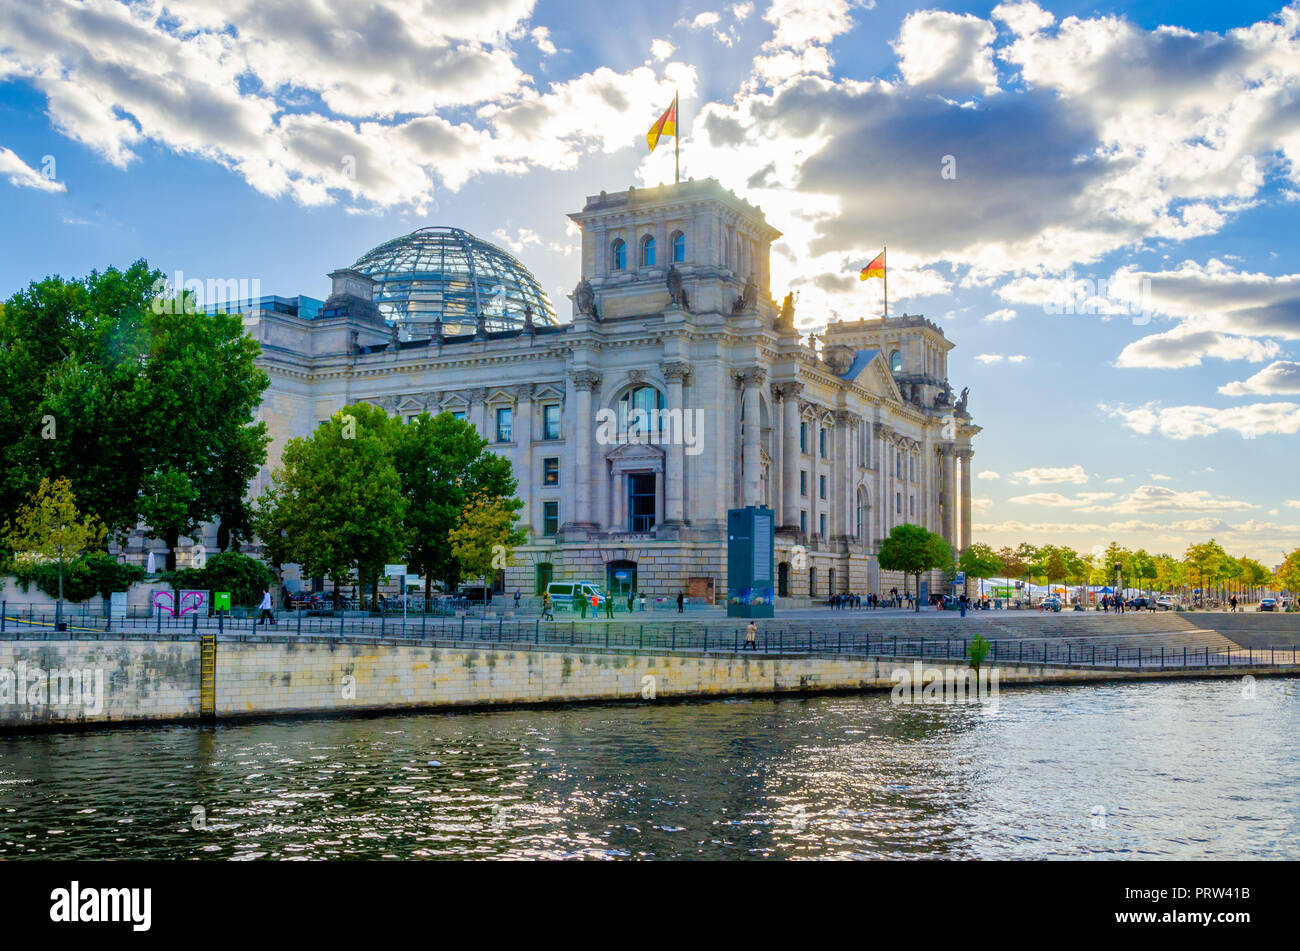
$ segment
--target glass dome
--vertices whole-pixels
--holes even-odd
[[[482,313],[487,331],[522,330],[525,324],[525,309],[530,307],[536,325],[554,325],[557,319],[551,302],[529,270],[511,254],[456,227],[426,227],[380,245],[363,255],[352,267],[378,281],[374,299],[384,317],[403,326],[412,337],[432,336],[434,322],[441,319],[445,336],[475,333],[477,315]]]

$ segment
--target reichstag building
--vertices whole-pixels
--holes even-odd
[[[726,510],[747,504],[773,508],[777,526],[778,595],[794,599],[885,590],[903,581],[880,570],[874,553],[893,525],[911,521],[941,533],[959,549],[971,541],[971,440],[979,430],[947,382],[947,356],[953,345],[933,322],[918,316],[830,323],[818,342],[795,331],[793,298],[773,299],[769,278],[770,245],[780,234],[757,209],[711,180],[593,195],[572,218],[582,233],[581,269],[564,321],[528,269],[508,252],[456,228],[428,227],[387,242],[333,273],[329,299],[263,298],[244,308],[245,327],[262,347],[261,364],[272,379],[261,412],[272,436],[268,464],[249,491],[260,494],[289,437],[306,436],[346,404],[366,400],[406,419],[447,410],[472,422],[492,449],[512,462],[530,538],[495,585],[532,594],[551,580],[594,580],[614,591],[709,599],[726,590]]]

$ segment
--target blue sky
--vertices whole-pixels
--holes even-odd
[[[774,295],[798,288],[802,328],[878,313],[878,282],[858,283],[855,271],[884,244],[890,245],[891,310],[930,315],[956,343],[949,374],[984,430],[976,445],[976,536],[995,545],[1053,541],[1088,551],[1111,540],[1173,553],[1214,534],[1231,551],[1275,564],[1300,542],[1300,491],[1295,472],[1300,386],[1300,6],[1272,4],[909,4],[823,0],[647,4],[546,0],[386,0],[377,4],[184,1],[17,0],[0,12],[0,295],[53,272],[69,277],[143,257],[172,275],[258,279],[263,293],[326,295],[326,274],[393,236],[427,224],[455,224],[512,249],[535,271],[561,311],[577,277],[576,240],[565,217],[591,192],[671,179],[671,148],[647,156],[643,134],[677,89],[683,98],[683,175],[712,176],[760,205],[786,236],[774,252]],[[1102,283],[1100,315],[1054,313],[1078,279]],[[1139,317],[1113,313],[1136,302]]]

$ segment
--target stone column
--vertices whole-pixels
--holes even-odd
[[[488,432],[487,409],[486,402],[487,390],[483,388],[477,388],[469,391],[466,395],[469,404],[468,420],[476,429],[480,437],[492,441],[493,437]]]
[[[667,404],[669,419],[678,421],[676,432],[671,433],[667,447],[664,478],[664,525],[672,527],[684,525],[685,446],[682,439],[686,428],[685,414],[690,411],[684,406],[684,386],[690,372],[690,365],[683,361],[667,361],[660,366],[668,385]],[[690,430],[698,437],[694,426]]]
[[[973,449],[964,448],[957,451],[957,455],[961,461],[961,520],[960,550],[964,551],[972,542],[972,488],[971,463],[973,456]]]
[[[801,456],[799,445],[800,415],[798,398],[803,389],[802,383],[793,382],[779,385],[782,397],[783,435],[782,459],[783,469],[782,479],[783,501],[780,526],[783,531],[795,532],[799,531],[799,468]]]
[[[596,459],[592,449],[592,436],[595,424],[592,408],[594,392],[598,391],[601,383],[601,377],[593,371],[584,369],[571,372],[571,378],[575,389],[574,430],[575,475],[574,494],[574,522],[577,528],[591,529],[595,527],[592,516],[592,477]]]
[[[526,486],[521,486],[523,500],[525,504],[523,524],[528,525],[533,524],[534,493],[539,481],[533,465],[532,440],[533,414],[533,384],[521,384],[515,388],[516,403],[513,436],[518,448],[516,457],[526,475]]]
[[[742,505],[755,507],[761,503],[760,489],[761,483],[760,477],[761,461],[760,447],[761,437],[761,406],[760,399],[761,389],[767,373],[762,367],[749,367],[737,376],[744,388],[743,398],[744,443],[742,450],[743,480]]]
[[[955,452],[952,444],[943,444],[938,449],[941,459],[942,497],[942,535],[954,548],[957,544],[955,521],[955,513],[957,496],[954,471]]]
[[[852,534],[849,516],[848,491],[849,478],[851,470],[849,430],[855,417],[852,413],[844,410],[837,410],[834,415],[835,425],[833,446],[832,475],[833,480],[831,534],[845,539]]]

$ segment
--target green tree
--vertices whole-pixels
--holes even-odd
[[[1184,563],[1187,568],[1198,581],[1202,601],[1208,594],[1207,585],[1215,580],[1222,568],[1223,559],[1227,557],[1223,548],[1216,543],[1213,538],[1206,543],[1196,544],[1188,547],[1184,555]]]
[[[452,552],[462,572],[469,577],[490,579],[492,573],[511,564],[511,551],[527,540],[527,534],[515,526],[518,519],[517,510],[501,497],[476,496],[467,503],[460,521],[449,533]]]
[[[1288,592],[1293,595],[1300,594],[1300,549],[1296,549],[1286,557],[1276,574],[1276,582],[1283,592]]]
[[[453,588],[467,569],[452,549],[451,532],[462,521],[470,498],[498,501],[510,513],[518,512],[524,504],[514,496],[517,486],[509,460],[487,451],[488,442],[479,436],[473,425],[446,412],[433,417],[426,413],[396,431],[394,459],[408,505],[406,523],[412,541],[405,558],[409,568],[425,578],[426,610],[434,578]]]
[[[84,516],[78,511],[69,479],[64,478],[52,480],[42,479],[33,496],[20,508],[14,521],[5,523],[4,532],[8,545],[16,553],[14,558],[58,562],[58,600],[56,604],[56,624],[61,622],[61,612],[64,595],[64,576],[66,563],[101,545],[105,536],[104,525],[93,515]]]
[[[334,606],[338,606],[339,586],[355,573],[360,582],[371,581],[376,589],[382,565],[407,551],[410,536],[404,522],[408,506],[392,456],[399,423],[377,407],[358,404],[346,407],[308,437],[289,440],[282,456],[283,467],[272,474],[272,483],[257,501],[253,520],[256,531],[272,552],[273,563],[297,562],[307,577],[329,577],[334,582]]]
[[[953,562],[952,549],[944,538],[917,525],[905,523],[894,527],[887,538],[882,541],[878,557],[880,567],[885,570],[896,571],[915,576],[917,593],[920,591],[920,576],[927,571],[950,567]],[[916,610],[920,611],[920,597],[916,601]]]
[[[1157,577],[1157,566],[1154,558],[1143,549],[1139,549],[1130,555],[1128,571],[1141,587],[1144,581],[1149,586]]]
[[[0,509],[11,511],[43,476],[67,476],[80,506],[102,519],[111,534],[120,539],[142,519],[168,544],[168,568],[174,568],[177,539],[196,524],[219,516],[225,538],[248,522],[242,499],[248,482],[265,461],[266,427],[253,416],[270,379],[254,364],[260,346],[245,333],[239,315],[195,313],[192,296],[173,301],[159,296],[164,277],[139,261],[124,272],[112,268],[75,282],[52,277],[10,297],[0,316]]]
[[[982,543],[973,543],[964,550],[958,559],[957,567],[966,574],[967,578],[974,578],[982,580],[1002,574],[1004,570],[1004,563],[989,545]]]
[[[1258,590],[1270,583],[1272,574],[1264,565],[1254,559],[1243,558],[1238,560],[1241,567],[1241,581],[1246,587],[1252,600],[1258,597]]]

